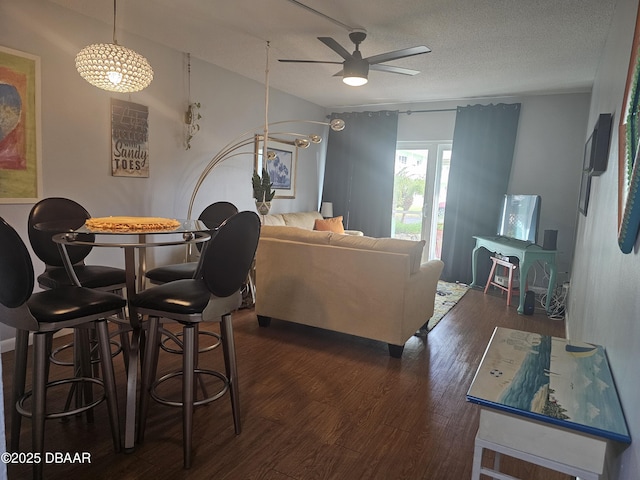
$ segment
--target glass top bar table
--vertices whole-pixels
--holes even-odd
[[[122,248],[124,253],[126,280],[126,294],[128,300],[138,291],[144,288],[146,265],[146,249],[153,247],[183,245],[187,246],[198,243],[206,243],[211,237],[210,229],[200,220],[178,220],[181,224],[174,229],[116,230],[104,230],[89,228],[85,225],[74,229],[64,228],[64,222],[45,223],[36,225],[37,229],[61,232],[53,235],[53,241],[58,244],[68,273],[76,285],[80,285],[69,259],[67,248],[75,246],[86,246],[110,248]],[[135,433],[136,419],[138,366],[142,328],[141,319],[129,303],[128,308],[129,323],[132,329],[127,376],[127,394],[125,418],[125,451],[130,452],[135,448]],[[136,250],[139,258],[136,264]]]

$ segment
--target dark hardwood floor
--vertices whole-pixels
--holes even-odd
[[[240,311],[233,317],[239,366],[243,430],[238,437],[234,433],[228,396],[195,411],[193,468],[182,470],[182,431],[180,410],[152,402],[144,442],[132,453],[113,453],[105,404],[98,406],[93,425],[75,417],[67,422],[53,420],[46,422],[46,451],[91,453],[91,464],[44,465],[46,479],[176,479],[408,479],[449,480],[470,479],[474,438],[478,423],[479,406],[466,402],[465,395],[494,327],[501,326],[564,337],[564,321],[552,320],[538,311],[532,316],[519,316],[514,306],[506,307],[504,297],[486,295],[471,289],[426,338],[413,337],[406,345],[402,360],[389,357],[386,344],[274,320],[269,328],[259,328],[253,309]],[[509,474],[529,480],[565,480],[571,477],[505,457],[502,468]],[[9,431],[8,400],[12,382],[13,352],[2,354],[5,391],[5,414]],[[120,356],[116,365],[121,416],[124,411],[125,376]],[[218,349],[201,357],[202,366],[221,368],[221,353]],[[180,364],[179,356],[162,353],[160,371],[170,370]],[[30,478],[30,469],[24,466],[9,465],[9,479]],[[29,451],[31,422],[23,419],[21,451]],[[68,373],[66,368],[52,367],[52,377]],[[52,399],[59,403],[65,393],[52,391]],[[179,390],[168,384],[167,390]]]

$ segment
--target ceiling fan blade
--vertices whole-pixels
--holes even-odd
[[[407,75],[411,76],[419,74],[420,72],[416,70],[386,65],[379,65],[375,64],[370,66],[370,70],[374,70],[379,71],[400,74]]]
[[[277,61],[285,63],[310,63],[329,64],[333,64],[342,65],[343,62],[337,61],[324,61],[306,60],[284,59],[280,59]]]
[[[369,57],[365,59],[371,65],[377,64],[385,62],[408,57],[431,52],[431,49],[425,46],[418,46],[399,50],[385,53]]]
[[[330,37],[317,37],[320,41],[333,50],[346,60],[349,60],[353,58],[351,53],[350,53],[335,40]]]

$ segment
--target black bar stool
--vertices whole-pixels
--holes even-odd
[[[138,432],[138,442],[143,441],[150,397],[163,404],[182,407],[183,421],[184,468],[191,468],[193,411],[195,406],[207,404],[229,391],[236,435],[241,432],[237,370],[231,313],[240,307],[242,302],[241,288],[246,279],[254,257],[260,235],[260,220],[256,213],[245,211],[232,216],[219,227],[216,234],[205,246],[194,278],[178,280],[146,289],[133,297],[131,301],[139,313],[149,316],[148,338],[142,374]],[[158,362],[160,318],[172,320],[182,325],[183,351],[182,371],[170,373],[155,381]],[[201,322],[219,322],[225,365],[225,373],[199,368],[196,328]],[[177,376],[182,376],[182,402],[173,402],[163,398],[157,393],[157,388],[163,381]],[[222,382],[221,390],[201,400],[196,399],[195,377],[201,375],[214,376]]]
[[[0,218],[0,322],[16,329],[15,365],[12,401],[10,447],[13,452],[18,451],[22,416],[29,416],[32,420],[32,452],[42,457],[44,453],[44,428],[46,419],[73,415],[91,409],[103,400],[107,401],[112,437],[115,450],[120,452],[121,444],[115,381],[106,319],[122,310],[126,304],[125,298],[115,294],[76,286],[61,286],[57,288],[34,293],[34,271],[30,255],[23,241],[14,229]],[[93,378],[87,355],[81,365],[80,376],[48,383],[48,357],[53,334],[62,328],[95,327],[101,359],[102,380]],[[46,388],[66,383],[75,384],[79,383],[103,385],[104,397],[94,401],[89,388],[87,403],[73,410],[56,413],[46,413]],[[32,392],[25,392],[29,332],[33,333],[33,371]],[[33,465],[34,478],[42,478],[44,460]],[[32,401],[31,410],[24,408],[25,400],[30,397]],[[88,352],[86,344],[83,352]]]

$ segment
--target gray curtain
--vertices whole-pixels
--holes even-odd
[[[340,132],[329,131],[322,201],[333,203],[334,216],[343,216],[344,228],[363,231],[365,235],[375,237],[389,237],[391,233],[395,154],[397,137],[398,111],[381,111],[332,114],[331,118],[342,118],[346,123],[345,129]]]
[[[443,230],[442,260],[445,264],[441,279],[452,282],[472,283],[472,251],[475,246],[474,236],[489,236],[496,235],[504,195],[507,191],[513,157],[521,104],[478,105],[457,108]],[[485,252],[478,261],[477,282],[484,285],[489,272],[489,255]]]

